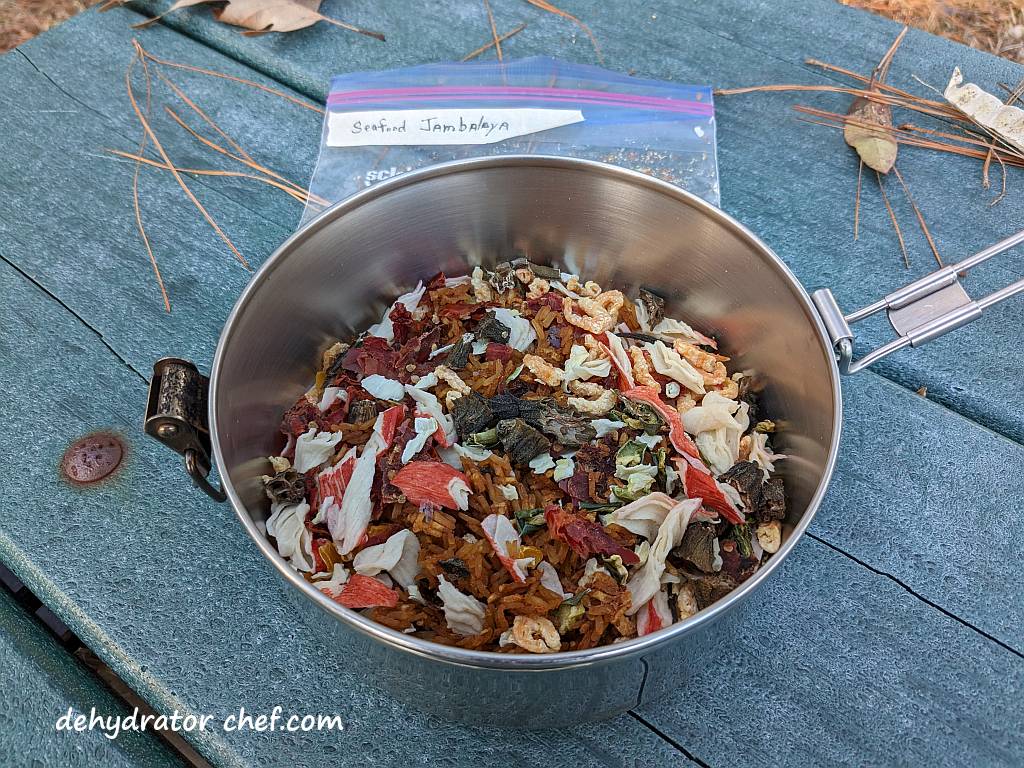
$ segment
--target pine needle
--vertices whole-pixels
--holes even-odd
[[[324,109],[316,105],[306,102],[287,93],[250,80],[215,71],[159,58],[145,50],[134,38],[133,43],[142,56],[160,65],[223,79],[243,84],[282,98],[301,107],[320,114],[324,114]]]
[[[499,62],[503,61],[503,53],[501,47],[501,41],[499,37],[493,13],[489,0],[483,0],[483,2],[487,15],[495,49],[497,58]]]
[[[573,22],[588,36],[600,63],[604,64],[603,54],[596,37],[589,27],[577,17],[553,5],[545,0],[526,0],[529,4],[548,12]]]
[[[495,41],[491,40],[471,52],[460,60],[464,62],[474,59],[495,46]],[[510,31],[502,35],[498,38],[498,42],[503,42],[517,34],[525,29],[527,25],[523,22]]]
[[[196,207],[218,235],[246,268],[251,269],[250,265],[226,234],[196,197],[173,165],[170,159],[139,106],[132,87],[131,76],[136,61],[142,60],[142,55],[139,51],[137,56],[133,58],[126,72],[126,84],[129,100],[136,115],[145,132],[165,162],[171,167],[170,171],[188,198]]]
[[[146,231],[142,219],[138,185],[141,168],[141,163],[135,162],[132,185],[133,206],[136,224],[155,275],[167,313],[172,312],[168,294]],[[151,114],[151,105],[152,89],[151,78],[148,66],[143,58],[142,62],[145,74],[146,92],[146,112],[147,116]],[[137,154],[141,155],[145,149],[148,138],[144,132]]]
[[[893,170],[918,220],[920,227],[937,262],[940,268],[944,265],[922,213],[911,194],[905,181],[896,166],[894,165]]]
[[[859,238],[859,218],[861,201],[862,175],[864,164],[863,160],[859,160],[858,172],[855,197],[854,224],[854,239],[856,242]]]
[[[876,176],[883,199],[885,205],[898,238],[900,247],[906,268],[910,267],[909,257],[904,240],[901,229],[884,187],[883,176],[876,171]]]

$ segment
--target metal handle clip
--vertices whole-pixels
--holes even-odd
[[[842,312],[831,291],[826,288],[814,291],[811,297],[832,340],[841,373],[848,374],[854,373],[907,346],[917,347],[980,317],[984,309],[1024,292],[1024,278],[977,300],[971,299],[958,280],[961,274],[994,256],[1024,242],[1023,230],[953,265],[944,267],[903,287],[868,306],[846,315]],[[882,310],[886,311],[897,338],[854,360],[854,336],[850,326]]]
[[[219,502],[226,501],[226,494],[222,489],[211,484],[208,477],[211,470],[210,445],[207,417],[208,378],[202,375],[194,364],[182,359],[167,357],[156,361],[151,382],[144,428],[146,433],[183,456],[186,470],[195,484],[209,496]]]

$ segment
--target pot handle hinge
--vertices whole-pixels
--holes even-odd
[[[207,415],[207,404],[209,381],[192,362],[167,356],[155,362],[150,384],[144,429],[147,434],[183,456],[186,470],[197,487],[219,503],[228,498],[222,488],[214,486],[208,478],[211,471],[210,444]]]
[[[953,265],[944,267],[903,287],[868,306],[844,315],[830,289],[825,288],[814,291],[811,298],[832,341],[841,374],[854,373],[907,346],[917,347],[980,317],[985,309],[1024,292],[1024,279],[1019,280],[980,299],[971,299],[959,281],[967,271],[992,257],[1024,242],[1023,230]],[[855,360],[852,325],[883,309],[898,337]]]

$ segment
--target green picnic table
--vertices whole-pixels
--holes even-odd
[[[339,713],[345,729],[304,733],[207,730],[184,735],[215,765],[600,765],[1021,765],[1024,759],[1024,608],[1019,577],[1024,545],[1024,345],[1021,300],[994,307],[979,321],[920,350],[905,351],[845,381],[844,442],[832,488],[801,545],[744,609],[744,619],[678,690],[615,719],[561,731],[502,731],[458,724],[405,708],[373,686],[373,669],[338,654],[301,620],[286,586],[247,538],[228,506],[214,504],[188,484],[174,455],[142,434],[141,421],[153,361],[167,354],[188,357],[208,371],[220,327],[249,276],[164,170],[142,170],[139,199],[173,307],[166,313],[136,226],[132,200],[133,165],[104,152],[105,147],[135,152],[141,135],[124,86],[135,38],[156,57],[255,81],[313,105],[323,104],[331,74],[458,59],[489,39],[486,9],[475,1],[326,0],[322,12],[387,34],[384,43],[324,24],[291,34],[248,37],[213,21],[205,7],[176,12],[142,31],[131,26],[168,8],[166,2],[141,2],[105,13],[87,11],[0,58],[0,351],[4,429],[0,559],[157,713],[212,714],[217,725],[237,712]],[[851,237],[856,160],[833,131],[800,123],[790,105],[805,102],[843,113],[848,96],[778,93],[723,97],[716,102],[722,207],[765,239],[808,287],[830,286],[845,309],[863,306],[935,267],[904,196],[892,193],[912,257],[906,269],[876,184],[864,184],[858,241]],[[868,73],[899,31],[897,24],[823,0],[679,0],[662,2],[565,0],[558,5],[587,22],[602,46],[604,67],[642,76],[727,87],[769,83],[837,84],[842,78],[804,63],[809,56]],[[154,739],[58,733],[54,724],[65,711],[117,706],[13,605],[0,598],[0,765],[164,764],[175,759]],[[981,184],[981,162],[911,148],[898,161],[942,253],[951,263],[1024,227],[1024,174],[1009,170],[1007,196],[995,206]],[[225,78],[176,69],[173,78],[242,147],[286,177],[304,184],[315,165],[321,115]],[[295,229],[302,207],[276,190],[237,179],[194,176],[188,184],[254,267]],[[900,49],[889,82],[908,91],[946,83],[954,66],[991,89],[1022,80],[1024,67],[912,30]],[[573,23],[518,0],[490,0],[500,32],[526,22],[526,30],[502,44],[506,57],[542,55],[598,64],[592,43]],[[94,488],[71,486],[58,469],[69,442],[94,431],[114,431],[128,446],[122,470]],[[153,121],[168,155],[183,169],[208,166],[210,152],[161,113]],[[1024,258],[1018,249],[971,273],[966,287],[977,296],[1021,278]],[[866,345],[887,339],[881,322],[863,331]]]

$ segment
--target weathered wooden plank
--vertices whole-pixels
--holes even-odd
[[[145,385],[68,312],[0,260],[0,352],[6,361],[0,372],[0,390],[8,393],[9,447],[4,492],[8,510],[0,534],[0,557],[120,676],[161,711],[214,715],[210,730],[186,734],[207,758],[219,764],[322,766],[392,765],[397,761],[426,765],[535,764],[532,755],[541,750],[556,765],[617,766],[638,758],[651,765],[690,765],[683,754],[631,717],[547,736],[467,728],[406,710],[375,689],[367,680],[373,674],[357,661],[336,655],[297,621],[283,583],[241,533],[229,506],[213,504],[189,486],[177,461],[140,431],[139,408],[145,397]],[[56,467],[69,440],[99,428],[121,433],[130,447],[126,467],[107,483],[87,490],[72,488],[61,480]],[[342,716],[346,730],[305,733],[222,732],[219,725],[242,705],[249,712],[268,713],[278,704],[287,713],[335,713]]]
[[[419,762],[526,764],[539,748],[556,764],[683,763],[682,757],[629,717],[576,730],[571,737],[498,733],[450,725],[402,709],[371,687],[360,664],[330,655],[295,619],[281,582],[240,533],[229,508],[214,505],[188,486],[171,455],[140,435],[135,405],[143,396],[143,384],[67,312],[0,263],[0,287],[7,300],[0,312],[0,348],[11,364],[0,371],[0,388],[13,394],[7,515],[0,539],[0,558],[10,563],[124,678],[162,708],[213,713],[219,719],[243,705],[250,711],[340,711],[348,727],[342,735],[204,734],[195,743],[217,762],[317,764],[326,753],[338,764],[387,764],[396,755],[416,755]],[[1022,726],[1016,701],[1024,672],[1022,658],[933,609],[893,583],[822,544],[809,539],[746,611],[744,623],[721,639],[726,653],[661,703],[646,707],[639,715],[706,762],[764,763],[774,757],[804,764],[878,763],[897,742],[908,763],[952,764],[963,760],[1012,765],[1022,748],[1009,737]],[[54,471],[66,441],[83,432],[103,428],[119,430],[130,444],[129,464],[111,483],[85,491],[68,488]],[[88,542],[88,556],[68,556],[69,542]],[[890,424],[894,415],[882,408],[870,418]],[[1013,603],[997,594],[1002,584],[991,584],[991,601]],[[92,382],[91,397],[80,397],[80,380]],[[39,380],[53,383],[46,398],[38,395]],[[939,445],[934,459],[940,467],[950,459]],[[39,431],[38,424],[59,424],[59,429]],[[896,398],[911,397],[892,384]],[[47,499],[43,519],[38,499]]]
[[[723,208],[752,227],[784,258],[808,286],[830,285],[848,311],[866,304],[935,266],[910,208],[893,178],[888,187],[912,252],[912,268],[906,271],[874,179],[865,184],[859,242],[851,238],[856,163],[836,132],[799,123],[789,106],[798,102],[844,112],[848,103],[842,96],[775,94],[721,98],[717,103]],[[787,0],[783,3],[740,0],[718,3],[569,0],[560,5],[587,22],[599,38],[607,67],[677,81],[709,82],[721,87],[766,83],[836,83],[835,79],[802,64],[806,57],[816,57],[862,72],[870,71],[900,28],[891,22],[823,0]],[[322,25],[290,36],[247,38],[211,21],[205,8],[170,15],[166,22],[311,95],[323,99],[330,74],[459,58],[487,38],[486,16],[480,4],[435,2],[413,15],[402,2],[326,2],[325,12],[387,33],[385,45]],[[926,384],[930,397],[1024,443],[1024,413],[1005,407],[1005,398],[1018,399],[1024,392],[1015,362],[1022,352],[1014,318],[1020,314],[1020,303],[991,310],[985,320],[920,350],[901,354],[881,364],[879,370],[911,390]],[[994,208],[988,205],[996,190],[981,190],[979,162],[905,148],[899,164],[946,260],[956,260],[1015,231],[1024,216],[1023,173],[1010,171],[1008,198]],[[1024,75],[1019,65],[913,30],[904,42],[889,79],[895,85],[926,94],[911,75],[942,87],[955,64],[994,90],[998,82],[1017,83]],[[585,36],[570,23],[520,3],[494,4],[500,30],[526,20],[529,28],[503,45],[507,56],[549,55],[596,64],[596,57]],[[976,296],[1021,277],[1024,258],[1019,252],[977,271],[967,282]],[[865,350],[889,338],[888,325],[880,322],[862,330]],[[167,0],[146,0],[137,6],[153,12],[167,8]],[[927,124],[916,115],[904,115],[898,120]]]
[[[921,603],[885,578],[871,574],[816,541],[806,541],[782,567],[782,572],[752,602],[742,627],[725,639],[723,656],[695,673],[687,693],[642,709],[639,715],[685,745],[694,757],[712,765],[756,766],[769,765],[967,765],[1018,766],[1024,757],[1018,734],[1024,725],[1024,711],[1018,704],[1024,689],[1024,660],[992,643],[975,648],[975,634],[946,616],[922,609]]]
[[[93,710],[102,717],[127,715],[124,705],[109,692],[98,679],[78,663],[25,611],[4,590],[0,589],[0,707],[0,761],[11,767],[45,765],[90,768],[97,765],[148,768],[179,766],[181,761],[153,734],[126,731],[112,741],[99,730],[57,733],[54,728],[59,717],[71,709],[88,717]]]

